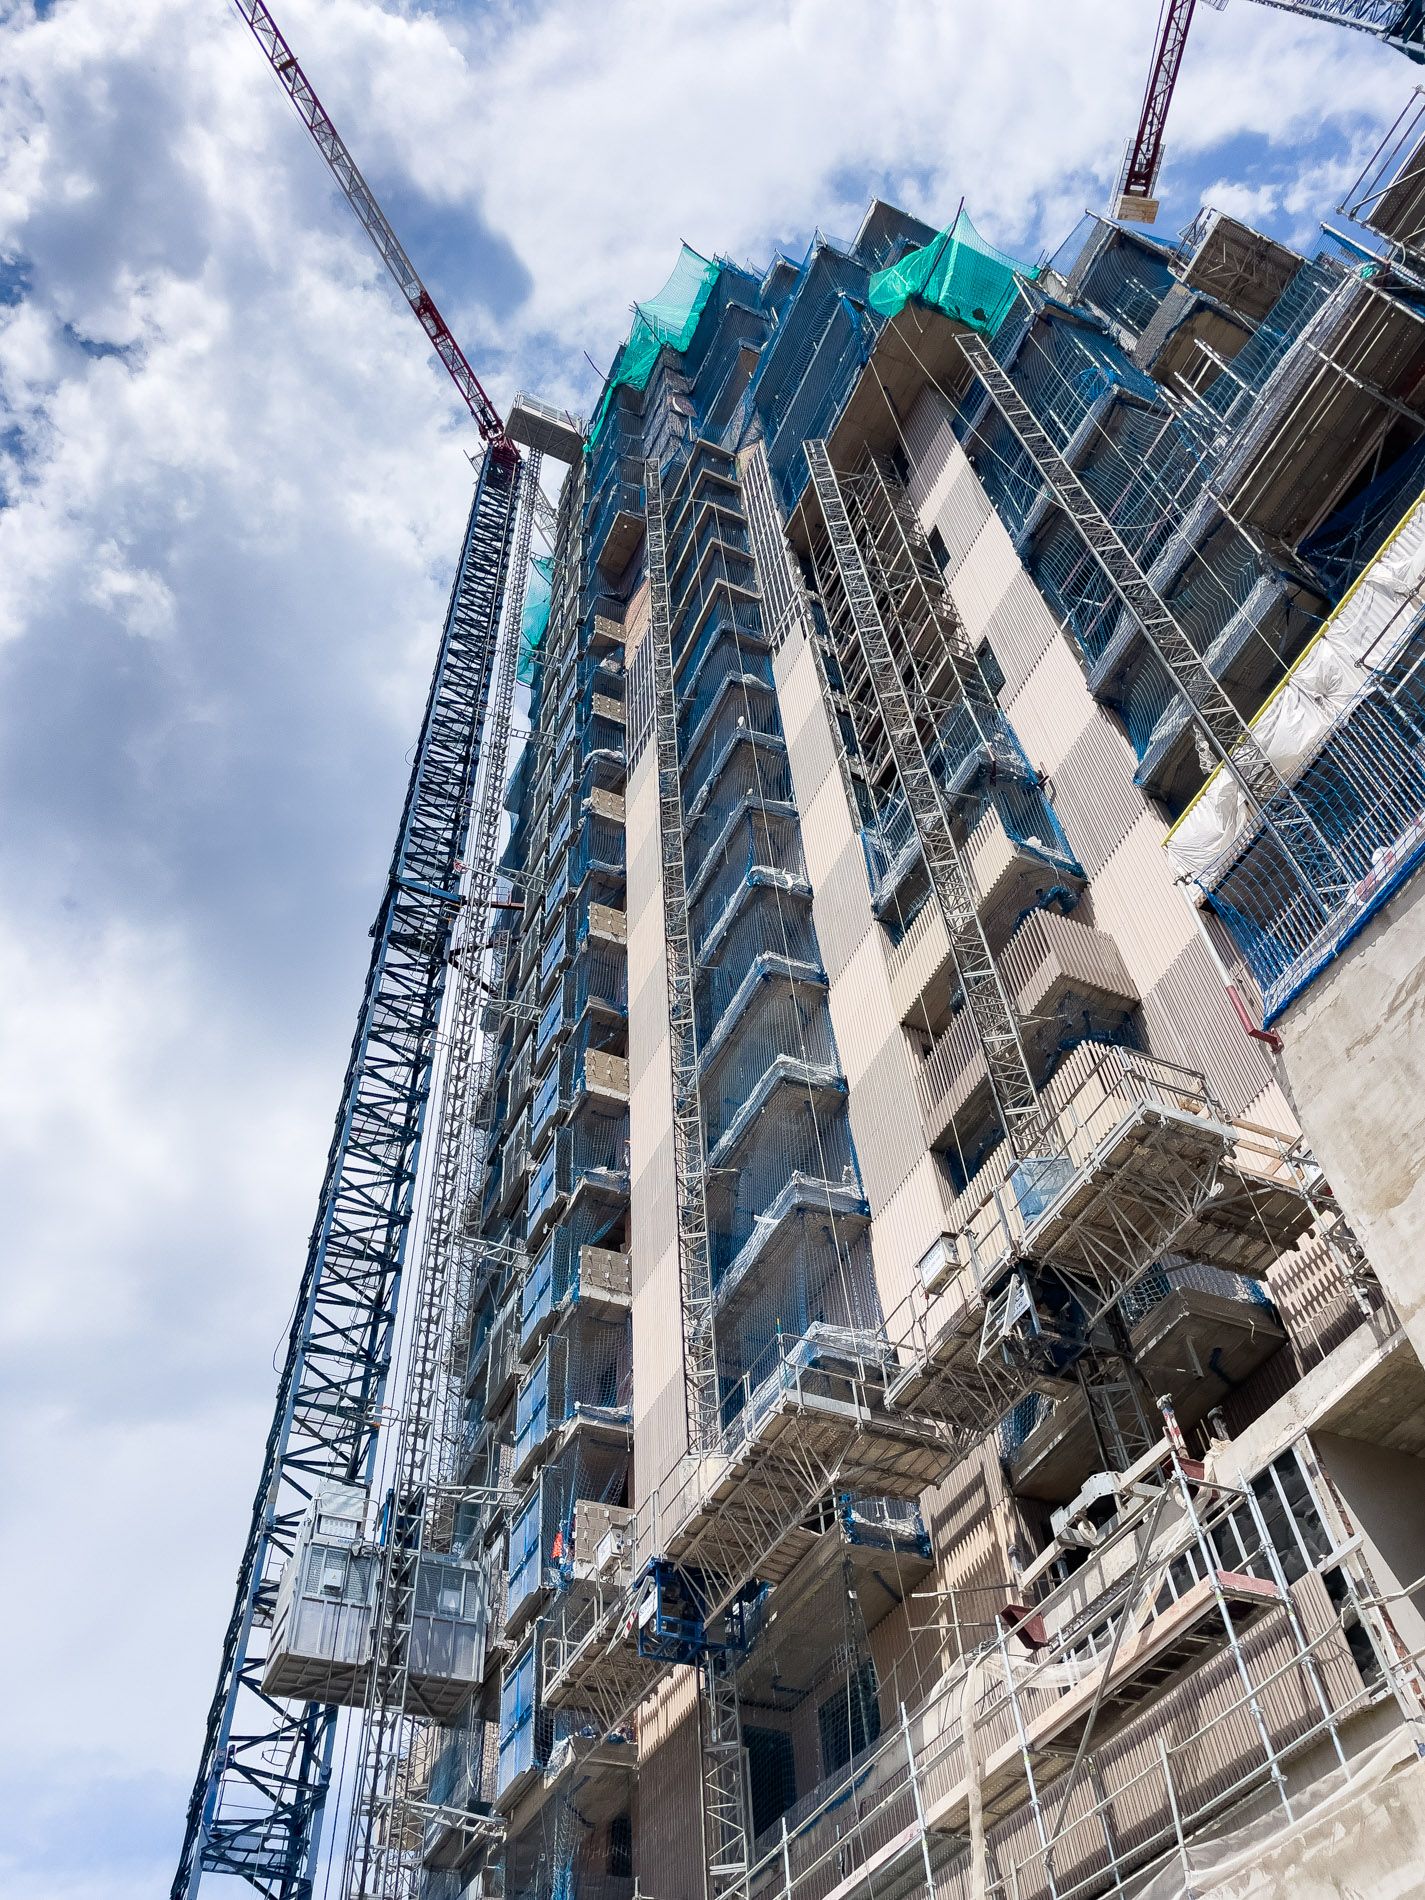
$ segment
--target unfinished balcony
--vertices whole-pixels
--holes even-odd
[[[675,691],[679,700],[683,701],[697,694],[709,666],[728,647],[736,648],[748,662],[770,654],[771,645],[762,616],[760,600],[739,602],[721,601],[701,621],[698,634],[680,654],[674,672]]]
[[[812,1314],[841,1325],[867,1324],[878,1311],[866,1274],[869,1209],[858,1177],[845,1116],[785,1091],[772,1101],[757,1140],[735,1165],[711,1174],[708,1189],[714,1317],[723,1346],[754,1359],[766,1341],[756,1334],[759,1309],[771,1299],[784,1322],[797,1326]],[[848,1275],[860,1284],[860,1306],[850,1300]]]
[[[746,1007],[759,982],[778,976],[789,981],[826,982],[809,906],[805,901],[785,901],[785,894],[774,886],[756,885],[732,922],[714,938],[711,955],[700,963],[695,982],[694,998],[699,1048],[707,1049],[726,1023],[734,1023]]]
[[[1043,1389],[1047,1367],[1038,1353],[1000,1350],[1013,1343],[991,1323],[1017,1270],[1027,1264],[1073,1301],[1082,1338],[1169,1253],[1256,1280],[1314,1224],[1317,1210],[1292,1136],[1230,1119],[1197,1073],[1127,1049],[1085,1044],[1066,1059],[1045,1092],[1046,1138],[1042,1157],[1016,1162],[1006,1179],[969,1207],[925,1281],[887,1321],[911,1362],[892,1387],[893,1401],[942,1416],[971,1438],[982,1435],[1032,1390]]]
[[[1000,974],[1017,1010],[1032,1072],[1043,1077],[1071,1044],[1110,1040],[1124,1030],[1140,998],[1114,941],[1072,915],[1034,909],[1013,932],[999,957]],[[915,1085],[928,1141],[935,1148],[955,1145],[967,1153],[979,1148],[978,1130],[991,1110],[988,1069],[967,1009],[951,1014],[927,1051]],[[912,942],[912,955],[896,969],[892,987],[905,1019],[933,1024],[946,1018],[945,996],[953,976],[948,966],[948,948],[936,959],[934,926]],[[945,928],[933,913],[942,943]]]
[[[958,783],[953,793],[956,837],[979,899],[979,913],[993,944],[1001,942],[1015,919],[1036,902],[1072,900],[1084,877],[1044,790],[1015,758],[1013,771],[982,784],[972,797],[968,783]],[[925,983],[948,968],[948,938],[937,908],[929,896],[920,836],[905,802],[898,798],[887,807],[875,826],[862,833],[874,909],[897,939],[890,955],[907,971],[907,981]],[[895,957],[901,942],[914,932],[922,945],[915,974],[910,974],[905,956]]]
[[[760,731],[775,729],[753,713],[758,701],[776,700],[770,655],[757,651],[744,651],[738,643],[725,641],[709,654],[679,702],[678,713],[681,752],[685,761],[692,760],[711,724],[724,709],[731,708],[734,720],[740,714]]]
[[[704,804],[712,797],[716,781],[745,747],[754,749],[758,759],[786,756],[775,693],[762,686],[752,692],[741,687],[739,674],[725,678],[716,702],[703,718],[695,742],[683,753],[682,783],[685,808],[690,818],[700,813]]]
[[[628,1113],[603,1113],[589,1106],[568,1125],[557,1129],[544,1151],[533,1161],[526,1199],[526,1231],[529,1248],[536,1249],[550,1226],[587,1205],[595,1219],[606,1213],[610,1222],[628,1200]]]
[[[825,983],[777,975],[755,978],[751,1000],[735,1020],[728,1018],[700,1055],[700,1083],[710,1167],[730,1166],[740,1143],[780,1090],[798,1090],[813,1111],[844,1096],[846,1087],[839,1066],[827,1008]]]
[[[1115,1878],[1179,1852],[1209,1824],[1265,1813],[1250,1797],[1274,1788],[1273,1806],[1361,1744],[1351,1733],[1390,1692],[1381,1659],[1354,1652],[1341,1625],[1351,1600],[1353,1560],[1333,1547],[1324,1503],[1305,1482],[1293,1488],[1295,1521],[1269,1503],[1281,1465],[1301,1470],[1291,1452],[1249,1485],[1221,1484],[1160,1441],[1126,1484],[1108,1528],[1066,1538],[1062,1553],[1081,1566],[1057,1585],[1035,1564],[1024,1579],[1026,1601],[1005,1604],[998,1632],[952,1666],[944,1680],[810,1806],[798,1804],[795,1824],[760,1844],[748,1889],[763,1900],[875,1900],[944,1881],[948,1890],[1002,1890],[1027,1900],[1103,1891]]]
[[[603,1041],[614,1039],[614,1027],[588,1016],[570,1041],[566,1042],[536,1088],[529,1109],[529,1148],[540,1149],[550,1128],[588,1108],[603,1112],[627,1108],[629,1096],[628,1060],[622,1049],[622,1023],[617,1024],[616,1047],[600,1046]]]
[[[1292,546],[1336,507],[1360,471],[1381,448],[1403,409],[1408,417],[1419,413],[1418,390],[1425,371],[1425,325],[1410,301],[1390,294],[1376,279],[1313,264],[1310,299],[1301,299],[1294,279],[1253,340],[1204,394],[1204,401],[1222,418],[1222,442],[1213,485],[1234,514],[1272,541]],[[1263,337],[1262,364],[1252,354]],[[1296,306],[1309,301],[1309,314]]]
[[[796,1535],[829,1490],[912,1502],[947,1469],[947,1446],[938,1427],[888,1411],[884,1392],[896,1358],[881,1335],[815,1324],[800,1338],[781,1333],[723,1396],[727,1424],[707,1449],[689,1455],[639,1505],[633,1525],[637,1561],[653,1557],[630,1591],[605,1591],[549,1619],[542,1690],[546,1706],[587,1709],[609,1727],[617,1726],[688,1651],[650,1639],[665,1581],[695,1580],[699,1628],[709,1632],[734,1615],[753,1581],[787,1573],[804,1550]]]
[[[577,1440],[582,1453],[625,1451],[630,1443],[632,1375],[629,1327],[625,1317],[602,1318],[585,1311],[547,1340],[519,1387],[516,1402],[512,1481],[518,1485],[528,1483],[537,1465],[563,1453]]]
[[[555,1229],[531,1262],[520,1293],[520,1353],[527,1363],[549,1332],[576,1313],[588,1313],[605,1321],[628,1315],[631,1299],[630,1257],[626,1249],[582,1239],[568,1226]]]
[[[421,1840],[421,1865],[430,1870],[454,1869],[468,1862],[482,1846],[488,1846],[499,1838],[502,1826],[493,1811],[496,1759],[494,1725],[467,1713],[458,1726],[450,1730],[432,1765],[418,1808],[424,1825]]]
[[[532,1617],[542,1612],[560,1591],[600,1575],[600,1552],[633,1514],[627,1507],[600,1502],[601,1494],[625,1495],[628,1476],[627,1446],[589,1444],[580,1448],[584,1454],[548,1464],[534,1475],[530,1488],[511,1516],[504,1634],[515,1642]]]
[[[1133,1363],[1147,1391],[1170,1400],[1181,1428],[1188,1433],[1287,1342],[1283,1323],[1258,1282],[1190,1261],[1170,1258],[1154,1268],[1120,1304]],[[1014,1494],[1054,1503],[1067,1503],[1105,1462],[1083,1392],[1064,1391],[1056,1398],[1036,1392],[1021,1402],[1001,1429],[1001,1448]]]
[[[716,960],[723,940],[758,892],[767,890],[786,902],[810,903],[811,890],[806,874],[801,836],[793,812],[758,799],[738,799],[729,817],[700,859],[688,856],[689,919],[694,951],[701,965]]]

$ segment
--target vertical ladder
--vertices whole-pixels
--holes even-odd
[[[235,1875],[271,1900],[307,1900],[329,1782],[337,1711],[326,1704],[276,1704],[261,1687],[279,1575],[314,1487],[324,1478],[369,1484],[386,1382],[454,921],[460,904],[459,879],[515,518],[520,463],[503,447],[484,456],[441,641],[386,888],[373,930],[372,956],[284,1361],[171,1899],[192,1900],[206,1871]]]
[[[925,708],[916,705],[906,678],[907,656],[892,643],[891,628],[900,636],[903,631],[894,619],[889,627],[883,616],[824,440],[806,443],[812,482],[819,503],[836,582],[843,597],[894,758],[896,771],[922,846],[931,887],[940,910],[973,1025],[985,1057],[993,1099],[1009,1144],[1016,1154],[1032,1153],[1041,1137],[1041,1112],[1018,1022],[988,944],[972,878],[955,840],[944,793],[932,770],[924,730]]]
[[[459,1234],[472,1135],[472,1110],[482,1102],[483,1072],[494,1056],[497,1038],[487,1034],[475,1055],[483,1009],[482,982],[492,915],[496,852],[533,523],[532,488],[538,483],[540,457],[536,452],[522,467],[512,570],[486,718],[461,947],[446,1037],[446,1062],[432,1156],[402,1397],[391,1525],[373,1616],[372,1663],[358,1747],[345,1891],[369,1899],[396,1900],[413,1890],[410,1860],[419,1720],[407,1707],[418,1568],[425,1549],[448,1550],[454,1527],[454,1501],[449,1488],[459,1436],[456,1342],[467,1319],[469,1268]]]
[[[1325,897],[1341,890],[1347,876],[1337,857],[1292,790],[1285,785],[1250,728],[1083,483],[1065,461],[981,336],[967,332],[957,338],[970,368],[1037,469],[1040,478],[1075,527],[1114,590],[1140,626],[1148,646],[1185,702],[1195,727],[1310,888]]]
[[[646,537],[654,711],[674,1124],[674,1154],[688,1442],[691,1452],[707,1449],[717,1437],[719,1410],[709,1235],[705,1192],[706,1154],[698,1076],[693,967],[684,852],[684,821],[671,645],[671,621],[664,500],[658,463],[646,463]],[[708,1649],[701,1664],[704,1693],[699,1710],[705,1863],[709,1900],[745,1891],[750,1861],[751,1838],[734,1657]]]

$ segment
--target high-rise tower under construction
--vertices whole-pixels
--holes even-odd
[[[1357,226],[1303,255],[1211,209],[1174,241],[1093,216],[1034,270],[988,246],[963,211],[942,231],[876,201],[850,243],[825,237],[760,271],[688,251],[635,322],[589,424],[519,399],[509,436],[564,471],[551,559],[478,688],[495,706],[526,682],[530,730],[477,822],[506,829],[461,956],[422,1256],[392,1393],[405,1467],[316,1481],[266,1618],[262,1693],[350,1713],[346,1779],[322,1774],[330,1892],[446,1900],[985,1900],[1244,1893],[1407,1893],[1424,1805],[1425,1394],[1420,1175],[1425,1066],[1413,996],[1425,793],[1425,115],[1409,112],[1356,193]],[[507,561],[514,515],[494,461],[482,489]],[[267,1892],[297,1895],[313,1872],[272,1855]]]

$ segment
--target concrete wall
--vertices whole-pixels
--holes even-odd
[[[1277,1026],[1283,1039],[1282,1073],[1300,1123],[1417,1351],[1425,1359],[1425,1166],[1425,875],[1418,874],[1290,1007]]]

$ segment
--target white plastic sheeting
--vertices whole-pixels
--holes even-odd
[[[1418,1761],[1409,1731],[1401,1727],[1308,1787],[1291,1794],[1291,1821],[1276,1801],[1242,1827],[1187,1843],[1140,1892],[1139,1900],[1344,1900],[1344,1896],[1369,1894],[1372,1900],[1404,1900],[1423,1891],[1418,1839],[1425,1816],[1425,1765]]]
[[[1371,564],[1361,574],[1281,685],[1250,723],[1256,739],[1284,781],[1293,780],[1371,678],[1367,667],[1381,668],[1412,623],[1409,608],[1425,599],[1425,500],[1416,502]],[[1166,847],[1175,873],[1202,878],[1210,872],[1250,823],[1250,808],[1234,778],[1220,767],[1168,836]]]

